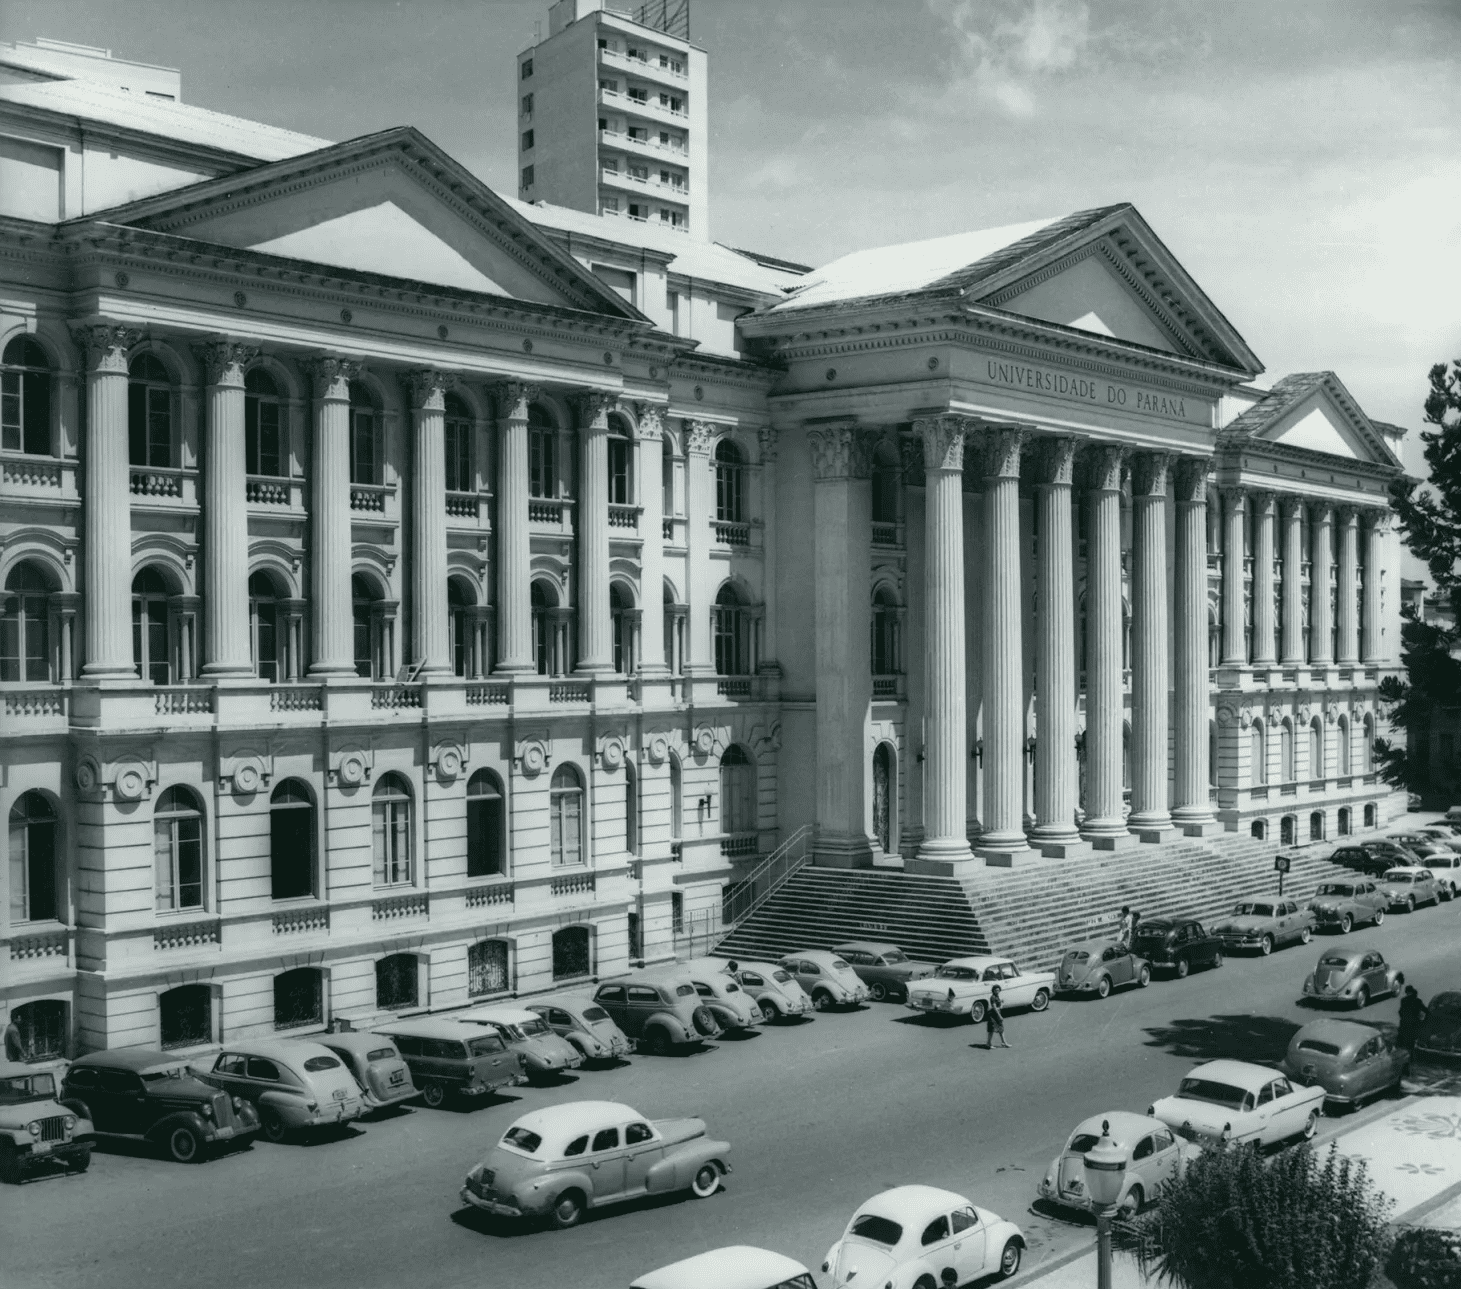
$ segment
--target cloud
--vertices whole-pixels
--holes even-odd
[[[1089,8],[1080,0],[997,0],[993,4],[976,0],[927,0],[930,11],[952,29],[962,70],[947,90],[952,97],[964,99],[975,98],[1015,118],[1028,118],[1037,112],[1037,80],[1075,68],[1090,39]]]

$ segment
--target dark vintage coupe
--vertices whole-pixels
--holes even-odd
[[[935,969],[933,965],[911,961],[898,946],[890,943],[855,941],[833,946],[833,952],[849,964],[854,972],[868,987],[872,1001],[907,1001],[909,982],[933,976]]]
[[[1416,1041],[1416,1051],[1423,1056],[1450,1059],[1461,1057],[1461,991],[1444,991],[1434,996],[1428,1005],[1426,1018],[1421,1024]]]
[[[1223,940],[1207,932],[1201,922],[1190,916],[1142,918],[1137,927],[1133,947],[1138,955],[1152,964],[1153,968],[1165,968],[1173,971],[1178,978],[1185,978],[1194,967],[1221,967],[1223,962]]]

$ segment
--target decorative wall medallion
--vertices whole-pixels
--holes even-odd
[[[116,287],[125,289],[130,284],[130,278],[128,274],[124,272],[117,272],[114,279]]]
[[[549,737],[546,730],[533,735],[520,738],[517,743],[515,754],[525,775],[533,777],[543,772],[549,763]]]
[[[702,726],[695,732],[694,746],[697,753],[703,756],[709,756],[715,748],[715,733],[709,726]]]
[[[524,338],[522,342],[522,350],[526,353],[533,353],[533,342],[529,339]]]
[[[116,800],[127,801],[136,801],[141,799],[146,792],[148,781],[147,768],[139,762],[123,762],[116,766],[113,782],[113,795]]]
[[[245,293],[241,291],[234,292],[233,299],[236,307],[242,308],[246,306],[247,302],[247,297]]]
[[[1229,706],[1225,705],[1218,707],[1216,714],[1217,720],[1220,725],[1225,726],[1233,724],[1238,718],[1237,713]]]
[[[660,377],[660,369],[656,366],[650,366],[648,369],[648,375],[651,380],[658,380]]]
[[[650,760],[656,764],[662,764],[667,758],[669,754],[669,744],[667,735],[661,732],[651,735],[648,741],[646,749]]]
[[[433,759],[438,779],[445,784],[454,781],[462,772],[466,759],[463,749],[454,742],[443,742],[436,747]]]
[[[358,787],[370,777],[370,755],[366,750],[358,748],[346,748],[338,752],[334,773],[337,784],[344,787]]]
[[[933,356],[927,360],[927,366],[930,371],[935,371],[939,368],[940,362],[939,357]]]
[[[626,757],[626,747],[621,735],[609,735],[602,740],[600,748],[600,758],[603,768],[611,771],[616,770],[624,764]]]
[[[704,390],[702,386],[696,385],[693,391],[696,400],[703,400],[704,396]]]
[[[612,352],[606,351],[603,356],[604,363],[608,366],[612,366],[614,362],[614,356]]]
[[[99,764],[95,758],[89,755],[82,758],[78,764],[75,773],[75,781],[78,789],[84,793],[94,792],[101,787],[102,775]]]
[[[340,312],[340,318],[343,323],[350,324],[353,320],[353,314],[351,310],[347,308],[343,308]]]
[[[836,378],[837,372],[835,368],[828,368],[825,373],[825,379],[831,381]]]
[[[232,785],[234,794],[241,796],[256,794],[266,786],[270,777],[268,768],[259,757],[250,755],[235,758],[232,768]]]
[[[438,325],[437,332],[438,338],[445,341],[449,335],[449,328],[444,324]]]

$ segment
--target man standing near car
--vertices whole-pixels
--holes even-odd
[[[1420,1025],[1426,1018],[1428,1011],[1419,997],[1416,988],[1412,985],[1407,985],[1399,1007],[1399,1027],[1397,1039],[1397,1045],[1413,1055]]]

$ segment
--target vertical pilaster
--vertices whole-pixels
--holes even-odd
[[[664,656],[663,548],[662,431],[662,408],[642,402],[635,405],[637,427],[635,480],[641,527],[641,579],[640,594],[641,612],[640,669],[647,674],[664,674],[667,661]]]
[[[612,394],[593,392],[581,395],[577,401],[581,455],[579,503],[575,520],[578,535],[579,573],[576,601],[579,632],[579,672],[604,673],[613,671],[611,607],[609,579],[609,545],[608,414],[618,401]]]
[[[319,677],[355,675],[351,590],[352,544],[349,469],[350,380],[358,374],[359,363],[327,355],[307,363],[314,386],[316,420],[312,476],[312,588],[314,656],[309,675]]]
[[[1175,761],[1173,821],[1191,834],[1214,822],[1209,793],[1209,738],[1208,578],[1206,560],[1208,460],[1190,459],[1179,462],[1175,477],[1176,507],[1176,620],[1174,626],[1176,665],[1175,690]]]
[[[1303,556],[1302,523],[1304,504],[1299,498],[1288,497],[1283,502],[1283,621],[1282,662],[1286,667],[1305,663],[1305,647],[1303,613]]]
[[[454,672],[447,598],[447,528],[444,425],[445,391],[450,378],[437,370],[423,370],[410,373],[405,379],[413,419],[414,437],[412,480],[412,652],[416,672],[420,677],[445,676]]]
[[[1122,447],[1101,446],[1088,452],[1090,519],[1087,566],[1087,685],[1086,728],[1087,795],[1083,834],[1089,838],[1123,835],[1127,832],[1123,811],[1123,675],[1121,567],[1121,482],[1126,453]]]
[[[1063,845],[1080,841],[1074,818],[1079,796],[1074,743],[1076,698],[1072,534],[1072,488],[1075,439],[1043,439],[1036,445],[1038,525],[1036,644],[1036,693],[1037,735],[1035,777],[1035,841]]]
[[[498,671],[519,674],[535,671],[530,600],[531,546],[529,523],[529,408],[540,392],[537,387],[519,382],[503,382],[495,390],[499,421],[499,473],[496,512]]]
[[[1252,618],[1252,660],[1255,666],[1272,666],[1277,662],[1275,619],[1274,546],[1277,499],[1272,493],[1254,492],[1249,500],[1254,512],[1253,533]],[[1286,610],[1284,626],[1287,634],[1288,616]],[[1285,571],[1285,588],[1287,584],[1287,571]]]
[[[1168,712],[1169,694],[1166,509],[1170,459],[1163,453],[1142,453],[1134,463],[1133,482],[1134,521],[1133,525],[1132,654],[1133,804],[1127,827],[1142,834],[1165,831],[1171,827],[1168,799]]]
[[[717,428],[713,422],[690,421],[685,424],[686,458],[686,539],[687,561],[685,671],[692,676],[714,675],[713,644],[711,630],[712,599],[713,593],[709,555],[710,538],[715,511],[712,468],[710,454]]]
[[[1382,630],[1383,573],[1386,539],[1391,520],[1391,511],[1378,510],[1367,513],[1363,599],[1364,663],[1373,665],[1385,661],[1386,650]]]
[[[1352,665],[1359,660],[1358,631],[1358,511],[1353,507],[1346,506],[1339,509],[1339,562],[1337,596],[1338,655],[1337,662]]]
[[[761,470],[761,510],[763,549],[764,618],[760,670],[770,671],[779,676],[777,629],[777,610],[780,599],[778,579],[778,548],[777,544],[779,508],[777,490],[778,431],[772,427],[762,427],[757,431]]]
[[[1317,502],[1311,508],[1311,546],[1309,658],[1312,665],[1325,666],[1333,661],[1333,631],[1330,596],[1332,537],[1332,508],[1328,502]]]
[[[1222,584],[1222,665],[1227,666],[1243,666],[1249,661],[1245,636],[1245,537],[1247,498],[1243,488],[1229,487],[1222,490],[1224,527],[1223,575]]]

